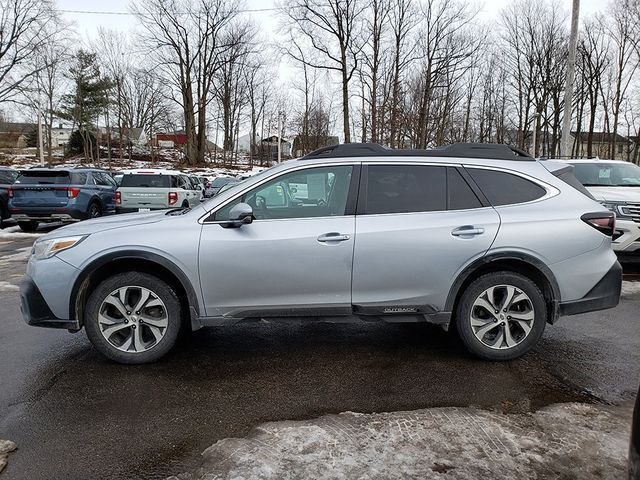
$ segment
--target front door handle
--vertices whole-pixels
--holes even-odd
[[[340,242],[345,241],[350,239],[350,235],[341,234],[337,232],[331,232],[319,236],[317,239],[318,242],[324,242],[322,243],[331,242]]]
[[[480,235],[484,233],[484,228],[475,227],[471,226],[464,226],[455,229],[450,233],[454,236],[471,236]]]

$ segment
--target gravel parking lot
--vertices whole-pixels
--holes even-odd
[[[233,327],[203,330],[184,340],[167,358],[156,364],[126,367],[106,361],[93,350],[84,334],[26,327],[20,316],[17,288],[33,238],[10,229],[0,231],[0,360],[4,385],[0,390],[0,437],[18,445],[1,477],[5,479],[163,478],[183,474],[182,478],[195,478],[202,467],[211,467],[211,478],[223,478],[240,464],[262,468],[259,456],[254,464],[238,463],[237,456],[222,466],[216,461],[234,445],[243,446],[293,426],[299,432],[339,418],[348,424],[373,422],[372,445],[364,444],[362,431],[347,445],[341,444],[340,434],[322,438],[345,452],[335,463],[350,462],[356,452],[389,438],[388,424],[414,418],[413,432],[425,441],[446,433],[434,419],[454,412],[462,418],[474,418],[513,436],[538,424],[541,435],[581,442],[578,428],[569,436],[561,425],[544,424],[544,417],[565,415],[573,423],[583,418],[592,425],[616,425],[608,449],[623,444],[640,373],[640,331],[637,327],[640,293],[634,274],[627,275],[622,300],[617,309],[565,318],[548,329],[535,352],[511,363],[485,363],[470,357],[460,345],[437,327],[415,324],[401,325],[370,323],[344,325],[266,322],[241,323]],[[461,478],[471,465],[452,464],[456,457],[434,452],[422,466],[435,476],[450,470]],[[291,447],[286,441],[270,446],[285,460]],[[611,472],[618,472],[626,450],[612,460]],[[326,451],[317,450],[319,465],[327,462]],[[583,458],[596,458],[604,452],[594,450]],[[530,449],[518,444],[521,454],[531,455]],[[265,422],[283,422],[266,428]],[[358,413],[324,417],[343,412]]]

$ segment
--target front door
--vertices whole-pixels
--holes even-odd
[[[355,198],[356,166],[342,164],[332,166],[310,167],[288,172],[265,182],[240,195],[219,209],[203,226],[199,252],[200,277],[207,317],[287,316],[296,315],[337,315],[351,313],[351,279],[355,225]],[[248,203],[253,208],[254,222],[237,228],[224,228],[219,222],[227,220],[230,209],[239,202]]]

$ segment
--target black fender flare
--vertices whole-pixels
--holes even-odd
[[[189,303],[189,314],[194,325],[198,323],[197,318],[200,316],[198,298],[194,286],[182,269],[173,262],[157,253],[140,250],[124,250],[122,251],[110,252],[95,259],[82,269],[82,272],[75,281],[71,292],[69,310],[70,318],[75,320],[76,312],[76,305],[78,297],[85,282],[92,273],[111,262],[121,260],[142,260],[158,264],[166,269],[170,272],[177,278],[185,292]]]
[[[445,307],[445,311],[452,312],[461,287],[470,276],[479,269],[489,265],[494,262],[499,261],[516,261],[526,263],[540,272],[547,280],[551,290],[552,300],[554,311],[552,317],[548,319],[551,323],[554,320],[560,299],[560,290],[555,276],[545,263],[533,256],[522,252],[510,252],[498,252],[487,255],[476,260],[466,267],[458,276],[451,287],[448,294]]]

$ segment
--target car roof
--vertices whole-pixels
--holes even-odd
[[[147,174],[168,175],[186,175],[185,173],[175,170],[161,169],[145,168],[140,169],[136,169],[128,170],[123,172],[124,175],[133,174]]]
[[[562,161],[573,164],[576,163],[592,163],[596,164],[601,163],[626,164],[633,164],[630,162],[619,160],[598,159],[594,158],[595,159],[563,159]]]
[[[323,160],[353,158],[382,158],[386,161],[397,159],[405,160],[409,158],[423,158],[436,161],[450,161],[450,158],[465,159],[501,160],[527,162],[533,162],[537,160],[524,151],[506,144],[484,143],[459,143],[428,149],[394,149],[374,143],[350,143],[346,144],[338,144],[318,149],[294,161]]]

